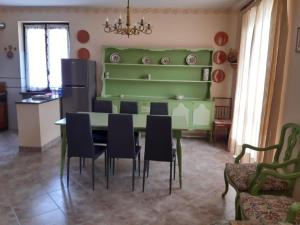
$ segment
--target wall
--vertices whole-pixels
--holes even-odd
[[[133,23],[145,15],[145,19],[153,24],[153,35],[142,35],[129,38],[117,35],[104,33],[102,25],[107,17],[112,20],[122,14],[124,19],[124,13],[122,9],[80,8],[15,8],[0,8],[0,21],[6,22],[7,28],[0,31],[0,50],[10,44],[18,47],[18,21],[65,21],[70,23],[71,53],[71,57],[76,57],[76,51],[81,47],[85,47],[89,49],[91,54],[91,59],[97,61],[97,74],[101,75],[101,46],[107,45],[114,46],[146,47],[169,48],[178,48],[211,47],[217,49],[222,49],[227,51],[231,48],[236,48],[237,44],[237,32],[238,14],[232,11],[222,10],[182,9],[133,9],[132,18]],[[5,81],[8,83],[9,101],[9,114],[10,118],[9,122],[10,128],[16,128],[15,115],[15,107],[14,102],[19,98],[19,94],[21,84],[20,75],[19,56],[17,51],[16,56],[10,60],[6,58],[3,50],[0,55],[0,81]],[[231,96],[232,77],[234,71],[227,62],[223,66],[215,66],[215,68],[223,68],[227,76],[222,83],[212,85],[212,96]],[[214,34],[219,31],[224,31],[228,33],[230,38],[228,44],[221,48],[214,45],[213,40]],[[86,44],[80,44],[76,39],[76,32],[81,29],[86,29],[90,34],[90,41]]]
[[[289,24],[288,30],[289,28],[287,47],[287,51],[285,63],[285,70],[284,74],[285,78],[284,85],[283,107],[282,107],[280,123],[279,130],[283,124],[288,122],[292,122],[300,124],[300,102],[299,104],[300,90],[299,86],[300,84],[300,77],[299,73],[300,69],[300,52],[295,52],[297,32],[297,28],[300,27],[300,1],[296,0],[289,0],[288,3],[289,16],[288,20]],[[297,186],[296,185],[295,194],[296,198],[300,200],[300,179]],[[300,143],[296,148],[300,149]]]

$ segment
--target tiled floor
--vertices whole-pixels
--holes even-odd
[[[66,189],[66,178],[61,181],[59,175],[59,168],[60,150],[59,146],[42,153],[18,153],[17,136],[15,132],[1,132],[0,137],[0,225],[59,225],[63,224],[104,225],[179,225],[209,225],[213,220],[234,218],[234,193],[231,189],[226,198],[222,201],[221,194],[224,188],[223,175],[224,163],[232,160],[232,156],[227,152],[223,150],[224,146],[214,146],[203,140],[183,139],[183,167],[184,171],[183,188],[179,190],[178,179],[173,183],[173,195],[168,195],[169,164],[161,163],[151,163],[149,177],[146,182],[146,190],[142,194],[142,178],[136,178],[136,191],[131,193],[131,160],[117,160],[115,177],[111,177],[109,190],[105,189],[104,165],[103,156],[96,161],[96,185],[94,193],[91,187],[91,166],[89,161],[81,176],[79,173],[78,159],[71,160],[71,173],[70,188]]]

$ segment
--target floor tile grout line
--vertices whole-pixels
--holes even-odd
[[[63,211],[62,209],[51,196],[50,193],[47,193],[47,194],[49,197],[54,203],[57,207],[63,214],[65,216],[66,216],[65,211],[64,213],[64,209]]]
[[[14,209],[10,204],[9,207],[12,211],[14,215],[16,218],[18,224],[21,225],[20,221]]]

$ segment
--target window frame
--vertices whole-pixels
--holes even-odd
[[[67,25],[68,27],[68,35],[69,39],[68,41],[70,46],[70,23],[66,22],[23,22],[22,25],[23,37],[24,55],[24,64],[25,84],[25,88],[26,92],[44,92],[51,91],[50,86],[49,76],[49,72],[48,63],[46,63],[47,71],[47,88],[37,91],[31,90],[27,82],[28,75],[27,72],[27,56],[26,51],[27,53],[26,38],[26,30],[25,26],[28,25],[43,25],[45,26],[45,30],[47,30],[47,25]],[[47,43],[47,32],[45,32],[45,36],[46,48],[45,50],[46,54],[46,58],[48,58],[47,54],[48,50]]]

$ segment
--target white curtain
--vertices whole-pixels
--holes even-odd
[[[245,143],[258,146],[259,142],[259,136],[261,125],[261,119],[265,87],[265,83],[266,75],[269,44],[269,39],[272,9],[273,5],[273,0],[262,0],[243,14],[242,23],[242,28],[240,49],[238,74],[236,91],[234,109],[232,129],[229,144],[229,148],[233,153],[238,154],[241,150],[241,146]],[[256,161],[257,156],[255,151],[248,150],[249,161]]]
[[[48,86],[47,77],[46,54],[45,31],[45,25],[24,25],[25,33],[26,61],[26,72],[27,88],[31,90],[31,91],[38,90],[46,89]]]
[[[62,83],[61,78],[61,58],[69,58],[69,33],[67,24],[30,24],[24,25],[25,31],[25,38],[26,60],[26,69],[27,89],[31,91],[39,90],[60,88]]]

